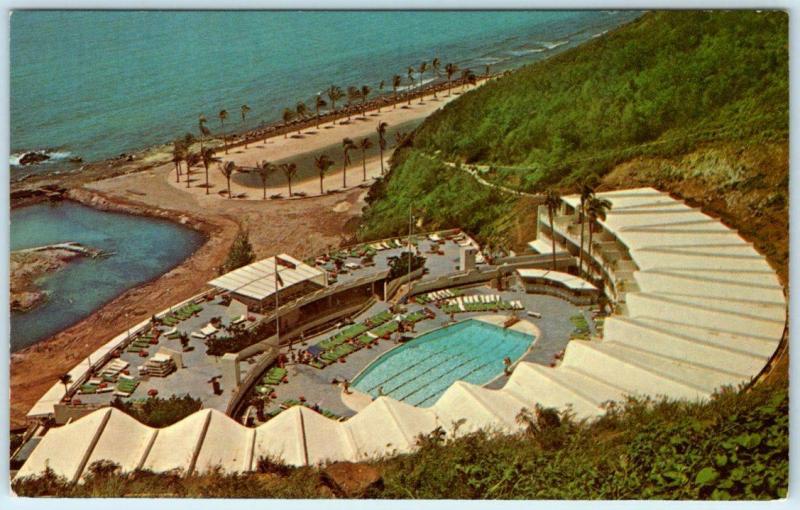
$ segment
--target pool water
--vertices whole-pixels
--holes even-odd
[[[386,353],[370,364],[353,382],[352,387],[359,391],[370,394],[374,398],[382,394],[416,406],[429,407],[456,381],[460,380],[479,385],[487,383],[503,372],[503,359],[508,356],[514,362],[527,351],[535,337],[522,333],[505,329],[477,320],[469,320],[432,331]]]

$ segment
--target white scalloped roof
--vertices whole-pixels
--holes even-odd
[[[491,390],[463,382],[454,383],[431,408],[421,409],[381,396],[345,423],[333,422],[303,407],[293,407],[255,429],[247,429],[217,411],[204,410],[157,432],[111,409],[99,410],[71,424],[49,431],[16,476],[39,473],[47,466],[71,479],[78,479],[92,460],[103,458],[119,463],[127,470],[139,465],[158,471],[180,468],[186,471],[202,471],[217,465],[228,471],[254,470],[261,456],[276,456],[293,465],[315,464],[330,460],[356,460],[412,451],[417,436],[439,427],[461,433],[484,427],[510,432],[518,428],[515,418],[522,407],[545,406],[572,409],[579,418],[603,414],[603,403],[633,394],[704,400],[721,386],[746,383],[759,374],[779,345],[786,322],[786,303],[782,287],[766,260],[735,232],[705,214],[649,187],[598,194],[614,204],[603,224],[627,246],[639,270],[633,274],[640,291],[626,293],[626,314],[606,318],[603,341],[571,341],[557,369],[521,362],[503,389]],[[577,204],[575,195],[563,200]]]

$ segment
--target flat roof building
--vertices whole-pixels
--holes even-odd
[[[279,303],[286,302],[307,293],[327,286],[327,277],[324,271],[306,264],[286,254],[281,254],[274,257],[267,258],[247,265],[225,274],[208,282],[212,286],[224,291],[230,292],[232,297],[244,303],[251,309],[259,311],[274,309],[276,298],[275,294],[277,289]]]

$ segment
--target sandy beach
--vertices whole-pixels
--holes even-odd
[[[125,292],[80,322],[52,337],[11,355],[11,429],[24,426],[25,414],[41,395],[78,361],[123,329],[162,309],[193,295],[217,274],[217,269],[224,261],[231,243],[240,228],[247,228],[257,257],[261,258],[284,252],[303,258],[350,241],[355,233],[367,190],[364,184],[360,150],[351,153],[352,163],[348,170],[348,190],[342,190],[341,148],[336,155],[332,150],[329,156],[336,161],[324,183],[326,191],[341,190],[319,197],[319,183],[314,166],[301,163],[293,190],[308,193],[307,199],[261,201],[262,189],[232,182],[233,194],[244,193],[246,199],[229,199],[217,193],[227,185],[216,167],[209,170],[211,194],[196,185],[206,182],[203,167],[193,168],[191,187],[187,189],[185,181],[175,183],[174,165],[152,154],[146,161],[96,164],[89,172],[43,178],[24,184],[27,189],[45,184],[56,184],[67,189],[66,197],[97,208],[165,218],[187,225],[203,233],[208,240],[191,257],[161,277]],[[349,137],[356,141],[369,135],[377,148],[376,125],[381,121],[390,125],[386,162],[395,143],[392,128],[410,131],[427,116],[458,96],[440,92],[438,101],[426,96],[422,105],[417,97],[409,108],[405,103],[382,108],[380,113],[369,111],[364,120],[354,117],[350,123],[326,123],[313,133],[306,130],[298,137],[279,135],[246,148],[239,147],[217,156],[246,167],[265,159],[273,162],[306,161],[318,152],[340,147],[342,138]],[[288,196],[285,180],[278,174],[267,191],[267,196],[278,193]],[[367,161],[367,182],[380,174],[380,159],[371,155]]]

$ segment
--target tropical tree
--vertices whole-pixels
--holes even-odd
[[[226,137],[224,125],[225,120],[228,118],[228,112],[223,109],[218,113],[218,117],[220,121],[221,125],[221,131],[223,139],[223,144],[225,147],[225,154],[228,154],[227,140]]]
[[[227,161],[222,164],[219,168],[221,172],[226,179],[227,183],[228,198],[231,199],[232,197],[230,184],[230,180],[232,176],[236,169],[236,164],[232,161]]]
[[[295,176],[297,172],[297,165],[294,163],[283,163],[280,167],[286,178],[287,179],[289,196],[290,198],[293,196],[292,189],[292,181]]]
[[[440,68],[441,64],[440,59],[437,57],[432,60],[431,66],[433,70],[434,74],[434,78],[439,78],[440,76]],[[435,86],[433,90],[434,98],[434,99],[438,99],[436,87]]]
[[[323,180],[325,175],[334,163],[327,155],[323,154],[315,157],[315,166],[318,171],[319,176],[320,188],[320,195],[324,195]]]
[[[373,145],[371,141],[367,136],[361,140],[359,144],[359,148],[361,149],[362,155],[363,179],[365,182],[367,178],[366,173],[366,151],[372,147]]]
[[[213,148],[208,147],[203,150],[201,155],[202,163],[204,167],[205,171],[205,180],[206,194],[210,194],[209,187],[209,166],[213,163],[222,161],[215,156],[215,152]]]
[[[68,386],[72,381],[72,377],[67,373],[64,374],[60,376],[59,377],[59,382],[60,382],[64,385],[65,391],[65,398],[68,394],[69,390],[69,386]]]
[[[402,81],[402,79],[400,75],[394,75],[392,79],[392,84],[394,100],[393,109],[396,109],[396,107],[398,100],[397,90],[400,85],[401,85]]]
[[[308,116],[310,112],[309,108],[307,106],[304,102],[301,101],[296,104],[295,110],[298,118],[304,121]],[[302,133],[301,132],[301,128],[298,129],[298,134]]]
[[[448,97],[451,96],[452,82],[452,78],[458,70],[458,66],[452,63],[448,63],[445,67],[445,72],[447,77],[448,87]]]
[[[357,147],[354,142],[351,138],[347,137],[342,140],[343,158],[343,188],[346,188],[346,173],[347,165],[351,162],[349,152]]]
[[[411,100],[412,90],[414,86],[415,82],[414,76],[415,70],[413,66],[409,66],[407,70],[407,76],[409,80],[410,84],[408,94],[408,104],[410,107],[411,103]]]
[[[586,214],[588,218],[589,226],[589,237],[588,250],[590,254],[592,253],[593,241],[593,232],[596,226],[598,220],[605,220],[607,212],[611,209],[612,204],[609,200],[592,195],[589,199],[586,205]],[[587,271],[588,273],[589,262],[587,260]]]
[[[180,182],[181,170],[181,162],[185,159],[187,152],[187,146],[184,140],[178,139],[173,142],[173,149],[172,162],[174,163],[176,171],[176,182]]]
[[[336,102],[344,97],[344,94],[340,87],[333,85],[331,85],[326,92],[331,102],[331,109],[335,114],[336,108]],[[336,119],[334,116],[333,123],[334,124],[336,123]]]
[[[381,175],[384,175],[384,159],[383,154],[386,147],[386,141],[385,137],[388,125],[386,122],[379,122],[376,130],[378,135],[380,155],[381,171]]]
[[[379,93],[382,97],[386,84],[384,80],[380,80],[378,87]],[[378,107],[377,112],[380,113],[381,111],[381,104],[379,100],[378,105]]]
[[[425,60],[420,64],[419,69],[419,81],[421,89],[424,83],[424,75],[428,68],[428,64]],[[424,92],[423,92],[420,97],[420,104],[423,104],[424,96]]]
[[[319,129],[320,125],[320,110],[327,106],[327,102],[323,99],[321,95],[317,95],[315,101],[316,124],[316,128]]]
[[[547,208],[550,228],[550,234],[552,245],[552,270],[556,271],[555,241],[554,220],[555,211],[559,208],[561,199],[558,193],[553,190],[547,190],[545,197],[545,204]]]
[[[362,115],[366,117],[367,108],[366,103],[369,95],[372,89],[367,85],[362,85],[360,92],[360,96],[362,103],[362,111],[363,109]]]
[[[187,188],[189,188],[191,180],[190,179],[191,167],[197,164],[201,159],[199,154],[192,152],[188,152],[185,159],[186,165],[186,180]]]
[[[354,86],[350,86],[347,90],[348,110],[348,122],[351,120],[352,106],[360,97],[360,89]]]
[[[259,176],[262,183],[262,188],[263,194],[262,199],[266,201],[266,187],[267,181],[269,177],[273,172],[275,170],[275,166],[269,161],[263,160],[263,161],[256,163],[256,171]]]
[[[462,70],[461,74],[462,86],[462,93],[468,84],[474,85],[476,82],[476,77],[473,71],[468,68]]]
[[[587,184],[584,184],[581,189],[579,209],[580,237],[579,266],[579,275],[583,275],[583,259],[584,237],[584,230],[586,206],[590,200],[594,195],[594,191],[593,187]]]
[[[245,144],[245,149],[247,149],[247,144],[248,136],[246,118],[247,114],[251,111],[250,107],[246,104],[243,104],[240,108],[240,112],[243,125]]]
[[[289,123],[295,118],[296,114],[295,110],[289,108],[285,108],[282,113],[282,117],[284,128],[288,128]],[[288,138],[288,129],[286,129],[284,134],[285,138]]]
[[[207,121],[206,117],[201,113],[198,119],[198,127],[200,134],[200,149],[202,153],[204,138],[210,135],[210,130],[206,127]]]

